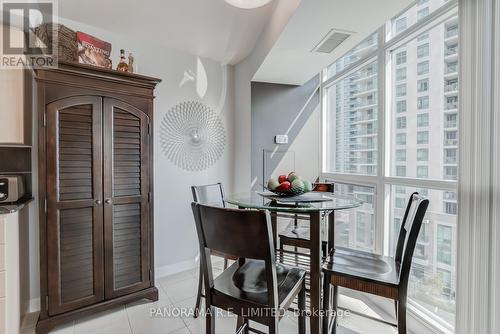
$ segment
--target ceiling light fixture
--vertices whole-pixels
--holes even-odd
[[[261,7],[271,2],[273,0],[225,0],[227,3],[233,6],[244,9],[252,9],[256,8]]]

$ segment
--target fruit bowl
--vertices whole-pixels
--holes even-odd
[[[275,194],[281,197],[289,197],[301,195],[306,193],[310,191],[298,190],[291,190],[286,192],[277,190],[273,190],[266,188],[266,189]]]
[[[271,178],[267,183],[266,189],[275,194],[281,197],[288,197],[301,195],[308,192],[312,190],[312,183],[306,180],[302,180],[295,172],[291,172],[287,175],[283,174],[276,179]]]

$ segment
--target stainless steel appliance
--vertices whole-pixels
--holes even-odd
[[[10,175],[0,175],[0,203],[7,202],[15,202],[24,196],[25,192],[24,182],[22,176]]]

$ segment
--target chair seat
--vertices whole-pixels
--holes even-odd
[[[376,283],[394,287],[399,286],[399,267],[393,258],[356,250],[338,247],[326,260],[323,266],[323,271],[334,276],[341,276],[349,278],[353,280],[361,280],[372,283]]]
[[[226,254],[212,250],[211,253],[211,255],[215,256],[220,257],[231,260],[236,260],[239,258],[237,257],[232,255]]]
[[[267,284],[264,261],[250,260],[246,260],[245,264],[239,267],[238,263],[234,263],[214,280],[214,295],[232,298],[248,302],[260,307],[268,304],[267,289]],[[301,269],[288,267],[278,263],[276,264],[278,291],[279,307],[283,308],[290,303],[290,299],[294,297],[296,292],[300,288],[306,272]]]

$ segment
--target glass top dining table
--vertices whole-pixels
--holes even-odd
[[[278,247],[277,217],[283,215],[291,217],[295,214],[302,216],[309,216],[309,239],[308,243],[310,261],[309,266],[310,275],[309,288],[310,308],[309,306],[310,334],[320,334],[322,325],[321,289],[322,279],[321,271],[322,265],[322,255],[321,251],[323,242],[327,242],[327,249],[328,253],[334,249],[335,212],[339,210],[343,210],[355,208],[361,206],[364,202],[354,197],[335,193],[313,192],[302,195],[297,198],[270,198],[271,193],[263,193],[254,191],[226,196],[225,203],[236,206],[241,209],[248,209],[267,210],[271,212],[271,222],[273,230],[275,246]],[[321,224],[322,218],[327,215],[327,224]],[[322,237],[325,226],[327,230],[326,237]]]
[[[228,196],[224,199],[226,203],[240,207],[240,208],[266,210],[277,212],[308,213],[318,211],[331,211],[355,208],[361,206],[364,202],[354,197],[340,194],[320,192],[313,192],[295,197],[278,198],[277,196],[270,197],[271,193],[254,191],[246,193],[240,193]]]

